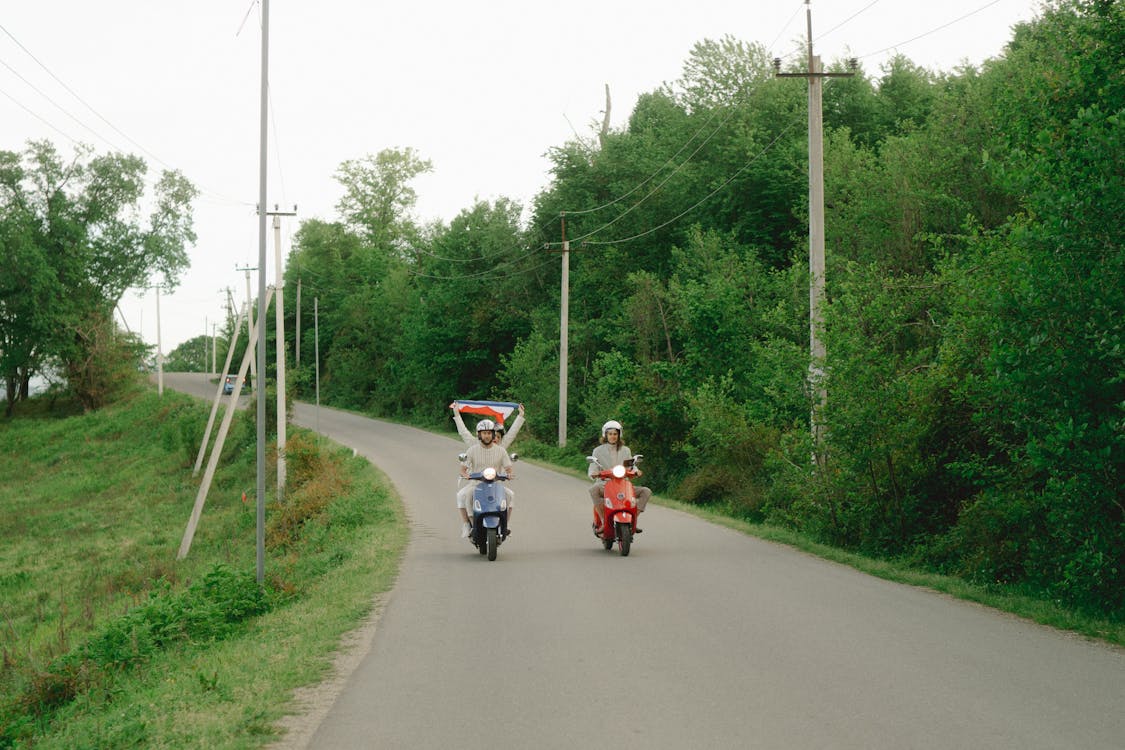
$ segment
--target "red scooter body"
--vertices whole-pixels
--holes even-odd
[[[631,544],[637,530],[637,518],[638,514],[631,479],[637,476],[638,472],[634,466],[640,455],[620,465],[608,469],[600,467],[596,478],[605,480],[603,491],[603,523],[597,527],[597,513],[594,514],[594,535],[601,539],[605,550],[611,549],[614,543],[618,543],[620,554],[627,557],[631,548]]]

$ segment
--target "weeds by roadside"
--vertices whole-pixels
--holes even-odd
[[[236,425],[189,558],[175,562],[176,547],[195,495],[191,466],[205,420],[201,405],[177,394],[142,394],[101,412],[8,422],[0,432],[0,449],[18,458],[0,471],[0,656],[0,748],[50,748],[143,746],[252,748],[269,741],[294,688],[317,681],[327,668],[339,638],[364,616],[377,592],[389,588],[407,537],[399,505],[376,470],[337,448],[321,447],[298,430],[291,435],[286,457],[290,468],[285,505],[270,503],[265,584],[259,587],[254,576],[254,509],[240,497],[252,472],[253,443],[238,436],[252,433]]]

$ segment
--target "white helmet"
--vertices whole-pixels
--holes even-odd
[[[622,427],[619,421],[611,420],[603,424],[601,431],[602,437],[605,438],[608,430],[613,429],[617,430],[620,438],[622,431]]]
[[[495,432],[496,427],[493,421],[488,419],[484,419],[477,423],[476,430],[477,434],[484,431],[491,431]]]

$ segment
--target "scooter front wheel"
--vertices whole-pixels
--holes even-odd
[[[488,561],[494,561],[497,555],[498,539],[497,529],[488,527],[486,540]]]
[[[623,523],[617,523],[616,529],[621,557],[628,556],[630,552],[632,537],[632,528],[631,524]]]

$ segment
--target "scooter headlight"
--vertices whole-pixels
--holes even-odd
[[[612,468],[612,473],[615,478],[620,479],[624,478],[626,475],[626,468],[622,465],[617,465]]]
[[[486,480],[491,481],[495,479],[497,474],[496,470],[492,467],[486,467],[482,473],[483,478]]]

